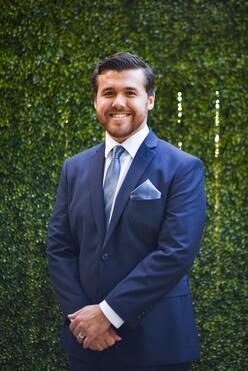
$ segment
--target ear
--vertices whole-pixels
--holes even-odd
[[[155,92],[151,93],[153,94],[148,95],[148,106],[147,104],[148,111],[152,110],[154,106],[155,100]]]
[[[94,96],[94,108],[96,109],[97,104],[96,100],[96,96]]]

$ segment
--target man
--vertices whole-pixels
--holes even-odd
[[[203,167],[200,160],[157,138],[147,125],[148,112],[153,108],[155,99],[154,84],[154,75],[150,67],[139,57],[128,53],[118,53],[98,63],[93,77],[94,103],[98,119],[106,132],[106,141],[64,161],[56,202],[49,228],[47,250],[50,274],[65,320],[62,338],[63,349],[69,354],[70,370],[115,371],[163,371],[188,370],[192,361],[199,358],[199,348],[188,281],[188,274],[199,248],[205,217],[205,197],[203,181]]]

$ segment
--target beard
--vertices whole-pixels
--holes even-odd
[[[114,120],[108,117],[106,118],[101,115],[97,114],[97,118],[101,125],[110,135],[112,137],[119,142],[122,142],[145,126],[147,118],[147,116],[145,115],[140,115],[140,117],[135,117],[135,115],[129,115],[126,119],[122,120]]]

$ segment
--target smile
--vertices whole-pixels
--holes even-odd
[[[130,113],[117,113],[119,114],[115,113],[113,113],[109,115],[114,119],[119,120],[127,117],[130,116]]]

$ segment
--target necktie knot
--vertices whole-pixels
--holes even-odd
[[[114,159],[120,159],[120,157],[124,151],[125,150],[124,147],[120,146],[122,145],[118,145],[113,148],[112,157]]]

